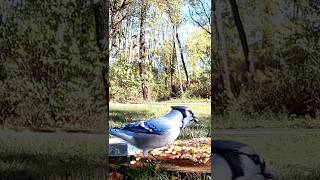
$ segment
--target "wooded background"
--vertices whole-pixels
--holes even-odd
[[[319,117],[320,103],[320,56],[319,51],[320,45],[319,41],[320,31],[320,2],[313,0],[304,1],[302,0],[274,0],[266,1],[244,0],[230,0],[228,1],[216,0],[212,6],[214,20],[212,26],[215,32],[212,43],[213,46],[212,61],[213,84],[212,109],[215,115],[237,114],[258,115],[258,116],[269,113],[286,114],[292,116],[313,117]]]
[[[209,98],[211,95],[210,72],[210,18],[211,2],[207,0],[196,1],[176,0],[171,1],[167,0],[163,1],[155,0],[148,1],[142,0],[124,0],[122,1],[111,1],[110,12],[110,88],[110,100],[120,102],[160,101],[183,97],[190,98]],[[189,27],[189,31],[185,28]]]
[[[102,128],[106,112],[106,103],[101,73],[107,62],[103,57],[103,53],[99,48],[97,41],[95,15],[100,4],[92,1],[69,1],[32,0],[28,1],[1,1],[0,6],[1,12],[0,41],[0,126],[20,126],[37,128],[41,127]]]
[[[250,115],[259,115],[271,112],[291,115],[317,117],[320,109],[320,56],[319,52],[320,20],[320,4],[315,0],[279,0],[262,1],[246,0],[213,1],[212,8],[208,0],[193,0],[153,1],[133,0],[110,1],[109,33],[110,67],[109,76],[101,77],[102,72],[106,75],[107,56],[103,46],[103,36],[99,22],[102,3],[98,1],[50,1],[28,0],[10,1],[4,0],[0,4],[1,13],[0,32],[0,122],[1,126],[18,126],[35,127],[50,126],[59,127],[66,126],[93,127],[101,126],[100,122],[104,121],[106,109],[105,94],[110,83],[110,100],[120,102],[160,101],[178,97],[195,98],[211,98],[213,115],[224,115],[232,113],[240,113]],[[188,23],[193,25],[193,30],[186,33],[183,29]],[[110,80],[103,84],[102,78]],[[212,78],[210,82],[210,71]]]
[[[152,101],[166,100],[172,97],[186,97],[207,98],[211,96],[210,73],[210,34],[210,2],[189,2],[180,0],[172,1],[148,1],[134,0],[112,1],[77,1],[73,0],[55,1],[22,0],[10,1],[5,1],[0,2],[1,16],[0,38],[1,36],[0,93],[0,124],[4,127],[20,126],[36,128],[47,127],[94,128],[104,128],[103,123],[107,119],[108,105],[105,97],[107,93],[111,101],[123,102]],[[183,39],[179,29],[187,21],[194,24],[198,23],[199,28],[195,29],[191,36]],[[195,20],[183,16],[183,11],[188,11]],[[199,24],[207,29],[202,29]]]

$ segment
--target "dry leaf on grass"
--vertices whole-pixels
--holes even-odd
[[[109,178],[107,179],[112,180],[123,180],[123,175],[119,173],[114,172],[110,172],[112,173],[109,173]]]

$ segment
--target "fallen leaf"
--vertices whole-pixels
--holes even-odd
[[[110,172],[112,173],[109,173],[109,178],[107,179],[112,180],[123,180],[123,175],[119,173],[114,172]]]

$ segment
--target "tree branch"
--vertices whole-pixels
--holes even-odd
[[[203,3],[201,0],[199,0],[200,4],[201,4],[202,8],[204,11],[204,13],[207,18],[210,24],[211,21],[211,18],[210,17],[207,13]]]
[[[127,14],[125,14],[120,20],[113,24],[115,26],[122,22],[127,16]]]
[[[191,20],[193,21],[204,30],[208,33],[211,34],[211,32],[207,29],[199,22],[194,19],[191,12],[190,8],[188,7],[189,12]]]

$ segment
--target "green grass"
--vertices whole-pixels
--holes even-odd
[[[194,126],[187,129],[180,135],[180,139],[192,138],[203,137],[207,136],[210,129],[210,103],[205,101],[185,103],[180,102],[180,103],[169,101],[165,102],[158,103],[158,102],[138,104],[129,104],[113,103],[109,103],[110,107],[109,114],[110,119],[109,122],[109,128],[117,127],[121,127],[128,123],[135,121],[146,120],[156,117],[162,116],[168,113],[172,109],[169,107],[176,105],[181,105],[186,106],[194,112],[196,117],[201,121]]]
[[[95,177],[94,179],[105,176],[105,172],[107,164],[106,152],[106,148],[104,144],[106,136],[102,135],[75,134],[57,133],[16,132],[3,130],[0,133],[0,177],[9,177],[13,178],[24,177],[29,177],[36,178],[43,177],[47,178],[52,177],[71,177],[76,178]]]
[[[183,97],[181,98],[171,98],[170,100],[162,101],[160,102],[163,103],[189,103],[193,102],[198,103],[204,102],[205,103],[210,103],[210,99],[196,98],[189,98]]]
[[[160,170],[156,170],[156,168],[153,164],[145,168],[133,169],[124,168],[120,168],[116,170],[119,173],[123,174],[127,179],[134,180],[148,180],[152,179],[163,180],[180,179],[193,180],[210,180],[211,178],[210,174],[198,173],[181,173],[169,171],[165,169],[161,168]]]
[[[320,118],[300,117],[290,117],[286,114],[279,114],[267,113],[255,116],[250,116],[239,113],[234,112],[228,114],[224,116],[214,116],[213,119],[214,129],[227,129],[250,128],[304,128],[309,129],[320,128]]]
[[[320,179],[320,137],[320,133],[309,133],[297,132],[296,134],[272,135],[258,135],[254,136],[238,135],[220,135],[214,136],[214,139],[226,139],[233,140],[241,142],[252,145],[255,149],[263,155],[268,165],[273,172],[282,180],[316,180]]]

